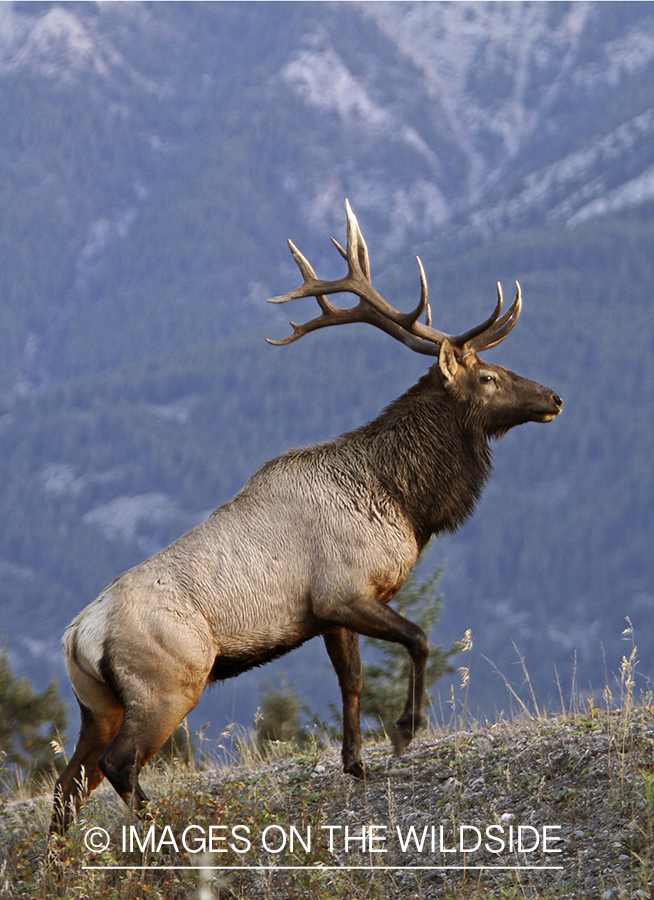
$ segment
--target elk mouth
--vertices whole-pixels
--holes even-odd
[[[555,417],[559,415],[563,407],[563,401],[558,395],[553,394],[547,410],[540,412],[534,411],[534,421],[545,423],[551,422]]]

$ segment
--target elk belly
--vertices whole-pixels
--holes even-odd
[[[215,658],[209,679],[212,682],[233,677],[254,667],[262,665],[283,655],[299,646],[319,633],[319,627],[313,623],[303,626],[293,623],[284,628],[272,627],[263,632],[252,631],[246,634],[233,634],[220,639],[220,648]]]

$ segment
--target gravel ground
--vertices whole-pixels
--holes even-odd
[[[654,818],[654,716],[650,707],[612,713],[593,710],[588,714],[500,725],[416,740],[401,760],[391,758],[388,745],[369,745],[365,754],[369,776],[361,783],[341,774],[338,751],[316,751],[316,756],[273,760],[249,768],[238,767],[225,777],[247,795],[256,783],[262,812],[251,829],[253,852],[267,826],[266,845],[272,852],[258,862],[288,864],[290,857],[279,849],[289,838],[292,823],[307,844],[307,825],[311,826],[311,853],[296,839],[293,863],[332,866],[384,866],[387,870],[351,870],[368,881],[369,893],[335,891],[336,896],[422,897],[426,898],[545,897],[614,900],[651,897]],[[223,777],[218,784],[209,774],[206,786],[218,794],[227,786]],[[280,896],[269,879],[261,896]]]

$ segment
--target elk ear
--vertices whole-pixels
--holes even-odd
[[[443,377],[443,380],[446,387],[451,387],[457,378],[460,368],[461,368],[457,360],[453,347],[447,340],[443,340],[440,349],[438,361],[439,368]]]

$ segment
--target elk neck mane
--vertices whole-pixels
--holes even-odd
[[[334,442],[334,447],[340,454],[353,456],[371,473],[412,524],[420,547],[424,546],[432,535],[441,531],[455,532],[471,515],[491,472],[492,454],[482,423],[473,413],[447,393],[436,373],[431,369],[411,388],[391,404],[376,418],[364,426],[343,435]]]

